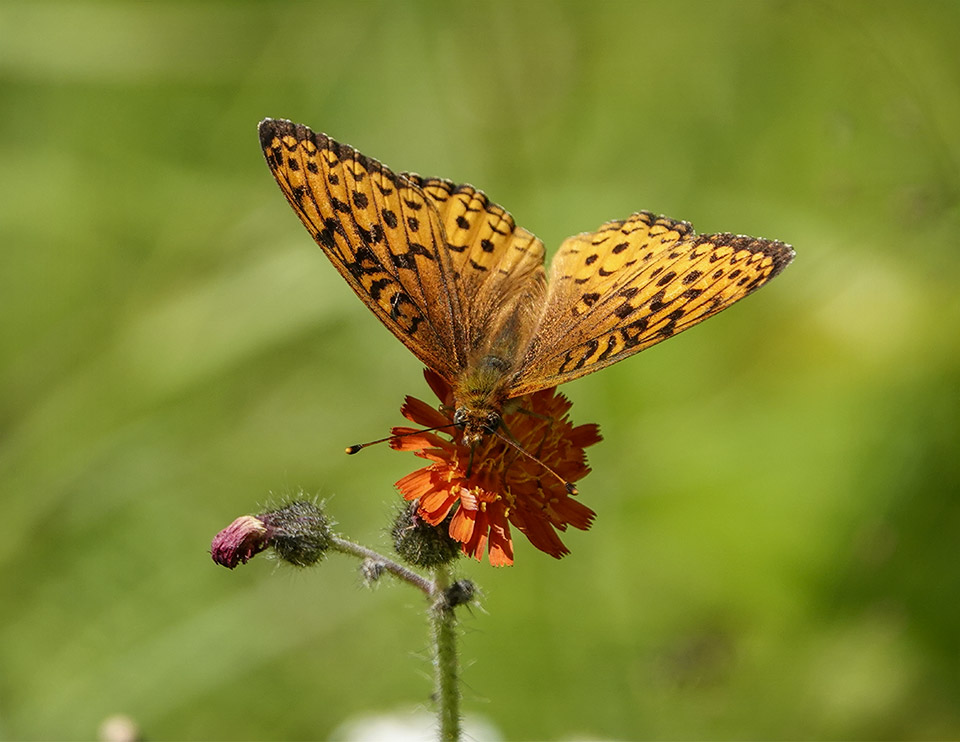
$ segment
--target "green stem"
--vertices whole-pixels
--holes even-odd
[[[451,571],[447,566],[438,567],[435,574],[435,601],[430,611],[434,642],[435,663],[436,701],[438,705],[439,725],[439,739],[443,742],[460,742],[460,697],[458,657],[456,639],[456,624],[454,608],[446,603],[446,592],[452,582]]]
[[[384,569],[398,578],[418,588],[429,597],[437,595],[437,585],[413,571],[387,557],[364,546],[336,536],[331,537],[331,548],[338,551],[364,559],[368,559],[382,565]]]
[[[456,629],[455,607],[448,603],[447,592],[453,582],[451,569],[447,566],[437,567],[433,582],[387,557],[368,548],[334,535],[331,540],[331,549],[365,559],[373,560],[396,577],[416,587],[434,600],[428,612],[433,633],[435,676],[435,696],[438,706],[440,741],[445,742],[459,742],[461,733],[459,671]]]

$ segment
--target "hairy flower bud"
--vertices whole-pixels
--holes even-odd
[[[394,547],[399,556],[411,565],[423,568],[433,568],[452,561],[460,555],[460,543],[448,535],[449,522],[445,521],[435,526],[428,523],[419,515],[417,502],[403,505],[398,513],[391,531]]]
[[[443,598],[445,607],[452,608],[471,602],[474,598],[476,593],[476,586],[471,580],[465,579],[459,579],[454,582],[445,590]]]
[[[317,505],[306,501],[293,501],[282,508],[258,516],[274,531],[270,544],[281,559],[297,566],[309,566],[321,560],[330,544],[332,535],[326,517]]]
[[[255,516],[248,515],[238,518],[214,538],[211,547],[211,555],[214,561],[231,569],[247,561],[268,547],[272,547],[281,559],[297,566],[309,566],[321,560],[330,544],[332,536],[326,517],[317,505],[306,501],[294,501],[278,509]]]

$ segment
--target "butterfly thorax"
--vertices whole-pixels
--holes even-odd
[[[456,380],[454,391],[455,405],[454,422],[463,435],[463,442],[469,446],[475,446],[487,436],[496,433],[501,424],[501,418],[510,379],[512,375],[512,363],[496,355],[486,355],[467,367]]]
[[[474,446],[489,435],[495,434],[500,427],[504,405],[508,397],[519,359],[529,342],[534,326],[529,296],[539,292],[539,280],[535,280],[502,303],[499,309],[477,335],[475,342],[467,343],[474,348],[464,368],[455,379],[454,394],[456,407],[454,421],[461,432],[465,445]]]

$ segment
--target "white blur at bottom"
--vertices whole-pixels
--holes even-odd
[[[427,712],[419,711],[359,715],[346,720],[332,732],[329,738],[330,742],[434,742],[437,737],[437,717]],[[462,723],[462,739],[474,742],[502,742],[503,736],[493,723],[484,717],[467,714]]]

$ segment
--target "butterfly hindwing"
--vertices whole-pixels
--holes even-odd
[[[530,232],[518,226],[508,212],[488,199],[484,193],[467,184],[458,185],[447,180],[404,174],[420,186],[437,208],[446,238],[460,296],[464,299],[463,315],[468,362],[489,353],[519,353],[531,336],[546,290],[543,243]],[[514,345],[513,349],[503,347],[504,343]]]
[[[381,163],[304,126],[287,121],[266,119],[259,126],[261,142],[268,165],[293,208],[330,260],[365,304],[424,363],[451,380],[464,364],[461,309],[452,266],[438,212],[418,184],[385,168]]]
[[[728,307],[770,280],[792,260],[793,250],[782,242],[725,234],[697,235],[690,225],[641,211],[625,220],[609,222],[596,231],[566,239],[552,262],[547,299],[533,340],[510,387],[510,397],[553,386],[599,370],[674,335]]]

